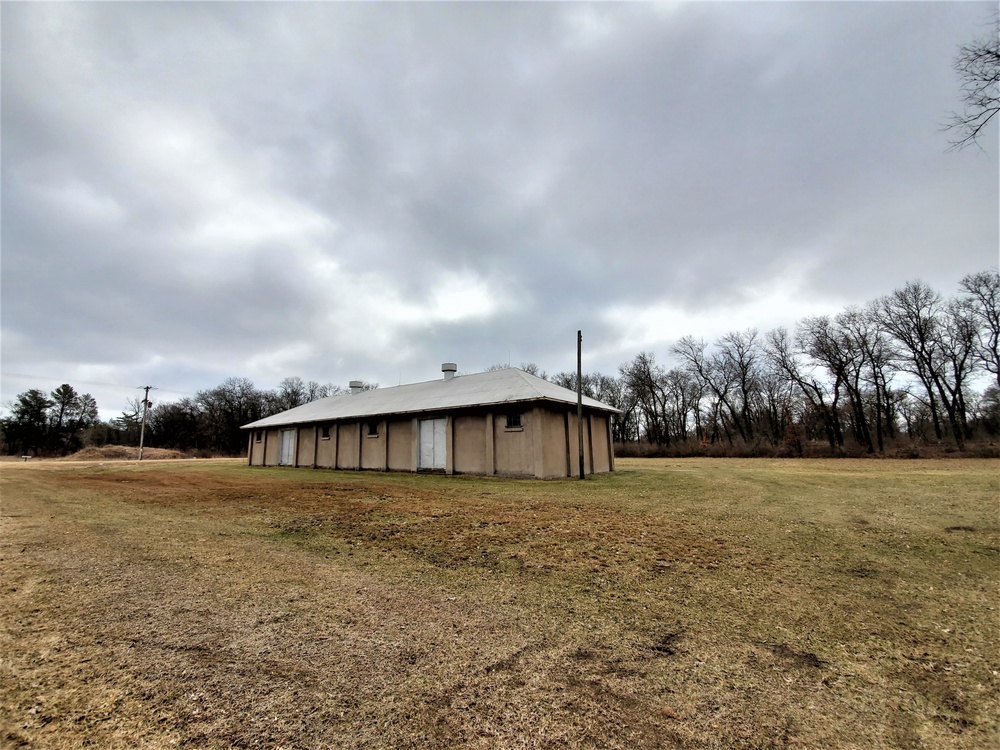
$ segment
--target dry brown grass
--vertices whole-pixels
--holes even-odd
[[[581,483],[246,468],[238,461],[4,464],[1,468],[0,746],[31,748],[451,748],[850,748],[997,748],[998,462],[752,461],[620,461],[621,471]]]
[[[138,447],[115,445],[105,445],[103,446],[89,446],[60,460],[77,461],[87,461],[98,460],[102,461],[117,460],[138,460]],[[182,451],[159,448],[143,448],[143,460],[183,459],[190,457]]]

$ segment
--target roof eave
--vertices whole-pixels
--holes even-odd
[[[437,413],[478,408],[500,406],[511,404],[543,402],[568,407],[575,407],[577,403],[541,396],[536,396],[528,398],[489,402],[478,404],[469,404],[419,409],[408,409],[337,416],[313,417],[302,419],[292,419],[275,422],[269,417],[244,425],[240,429],[245,430],[292,425],[317,424],[327,422],[340,422],[385,417],[398,414],[399,415],[427,413]],[[584,408],[609,413],[620,414],[622,411],[608,405],[598,405],[583,403]]]

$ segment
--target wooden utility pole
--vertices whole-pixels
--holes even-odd
[[[138,460],[141,461],[143,456],[144,437],[144,433],[147,415],[148,407],[150,403],[148,399],[149,391],[155,387],[147,385],[139,388],[144,389],[143,408],[142,413],[140,435],[139,451]]]
[[[578,429],[579,463],[579,479],[584,480],[585,474],[583,432],[582,391],[582,331],[578,330],[577,353],[577,407]]]

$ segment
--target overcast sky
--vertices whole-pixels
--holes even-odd
[[[2,402],[33,386],[48,391],[65,381],[96,396],[104,418],[115,417],[140,385],[156,385],[159,400],[175,400],[239,375],[269,389],[288,376],[344,385],[353,378],[391,385],[437,378],[445,360],[470,373],[496,363],[535,363],[549,372],[575,369],[576,330],[584,331],[584,370],[611,373],[643,349],[669,365],[669,345],[685,334],[712,340],[727,331],[792,325],[806,315],[836,313],[919,278],[951,296],[963,275],[998,266],[998,141],[995,123],[976,148],[951,153],[942,126],[961,103],[953,61],[959,45],[988,33],[993,3],[733,3],[624,4],[2,3]]]

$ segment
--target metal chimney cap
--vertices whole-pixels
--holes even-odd
[[[457,371],[457,364],[451,363],[446,362],[441,365],[441,369],[444,374],[445,380],[450,380],[454,375]]]
[[[349,382],[349,386],[351,393],[358,393],[362,391],[363,385],[363,381],[354,380]]]

